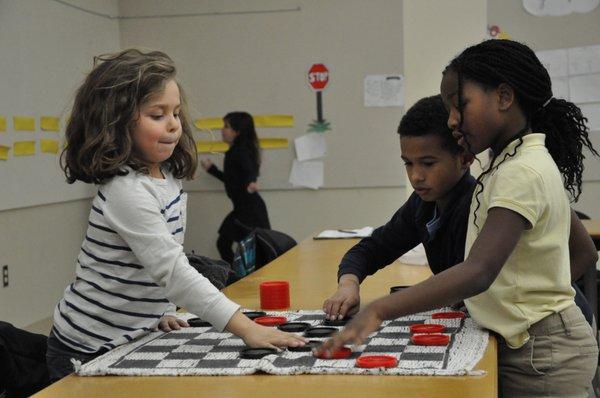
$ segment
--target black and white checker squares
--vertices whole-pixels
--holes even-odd
[[[384,322],[379,330],[371,335],[362,346],[354,347],[351,357],[344,359],[320,359],[313,356],[311,352],[299,352],[285,351],[258,359],[240,359],[240,351],[246,346],[241,339],[227,332],[219,332],[211,327],[186,328],[168,333],[156,332],[118,348],[86,364],[79,366],[78,375],[114,374],[119,375],[237,375],[250,374],[262,371],[272,374],[361,374],[448,375],[469,374],[483,355],[488,341],[487,333],[476,326],[471,319],[432,319],[431,314],[438,311],[431,311]],[[421,323],[443,323],[451,338],[449,346],[416,346],[410,340],[410,325]],[[385,369],[363,369],[355,366],[356,358],[362,355],[392,355],[398,357],[398,367]],[[297,312],[273,312],[268,314],[285,316],[290,322],[307,322],[314,326],[321,326],[324,316],[323,311],[301,311]],[[311,340],[326,340],[326,338],[311,338]]]

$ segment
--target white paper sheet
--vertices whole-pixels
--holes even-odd
[[[600,74],[594,74],[590,75],[573,76],[569,78],[569,88],[571,101],[577,104],[595,102],[600,102]]]
[[[329,230],[325,230],[318,234],[315,238],[318,239],[338,239],[361,238],[367,237],[372,234],[373,228],[368,226],[358,229],[347,229]]]
[[[551,50],[535,52],[541,63],[545,66],[548,72],[551,77],[555,77],[568,76],[569,72],[568,49],[559,49],[555,50]]]
[[[588,120],[587,124],[590,131],[600,131],[600,103],[594,103],[592,104],[583,104],[579,106],[583,114]]]
[[[307,161],[301,162],[295,159],[293,163],[289,179],[289,181],[292,185],[317,189],[323,185],[324,179],[324,165],[322,161]]]
[[[324,157],[327,152],[327,148],[324,135],[320,133],[311,133],[294,139],[297,160],[302,161]]]
[[[400,107],[404,105],[404,77],[400,75],[367,75],[364,79],[364,107]]]
[[[569,74],[573,75],[588,74],[600,73],[600,45],[596,45],[594,46],[576,47],[568,49],[569,69]]]
[[[399,258],[399,261],[406,264],[417,265],[427,265],[428,261],[426,255],[424,245],[420,244],[409,251]]]
[[[599,2],[598,0],[523,0],[523,5],[526,11],[535,16],[565,16],[574,13],[586,13],[591,11],[598,6]]]

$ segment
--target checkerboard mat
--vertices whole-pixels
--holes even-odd
[[[286,350],[258,359],[240,359],[240,351],[246,347],[241,339],[227,332],[219,332],[211,327],[186,328],[168,333],[155,332],[117,348],[85,364],[76,366],[77,374],[84,376],[101,375],[239,375],[252,374],[260,371],[278,375],[303,374],[370,374],[393,375],[475,375],[483,373],[473,369],[483,356],[488,342],[488,333],[477,326],[471,318],[459,319],[432,319],[430,314],[450,309],[441,309],[417,314],[383,322],[379,330],[368,337],[363,345],[354,348],[351,357],[344,359],[318,359],[309,352],[294,352]],[[422,346],[411,344],[409,326],[421,323],[445,324],[445,333],[451,337],[448,346]],[[356,367],[356,359],[362,355],[392,355],[398,358],[398,367],[369,369]],[[325,316],[322,311],[300,311],[296,312],[268,312],[269,315],[285,316],[289,322],[307,322],[315,326],[321,326]],[[324,338],[311,338],[311,340],[327,340]],[[184,318],[192,318],[191,313]]]

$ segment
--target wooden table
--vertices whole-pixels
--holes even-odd
[[[497,397],[497,348],[495,339],[490,336],[490,342],[484,356],[476,368],[488,372],[483,376],[377,376],[355,375],[301,375],[291,376],[259,375],[241,376],[125,377],[110,376],[98,377],[80,377],[71,375],[40,392],[35,397],[147,397],[164,396],[249,397],[330,397],[409,397],[480,398]],[[340,258],[357,240],[317,240],[307,239],[268,265],[225,289],[227,295],[246,308],[259,308],[258,292],[260,283],[267,280],[285,279],[290,282],[291,309],[320,309],[325,298],[335,290],[337,283],[336,271]],[[389,293],[389,286],[414,284],[428,277],[430,273],[428,267],[406,265],[397,262],[364,281],[361,290],[361,297],[364,303]]]
[[[600,238],[600,220],[596,219],[588,219],[586,220],[581,220],[584,226],[592,238]]]

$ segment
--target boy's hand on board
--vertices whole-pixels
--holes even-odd
[[[326,317],[331,320],[340,320],[349,315],[352,315],[358,312],[360,305],[360,293],[358,280],[357,278],[350,280],[342,278],[339,283],[338,289],[332,296],[325,300],[323,307]]]
[[[382,322],[382,319],[375,310],[373,305],[370,305],[357,314],[340,332],[335,334],[323,344],[313,351],[318,356],[330,357],[332,353],[349,343],[353,344],[357,346],[361,345],[368,336],[379,328]]]

